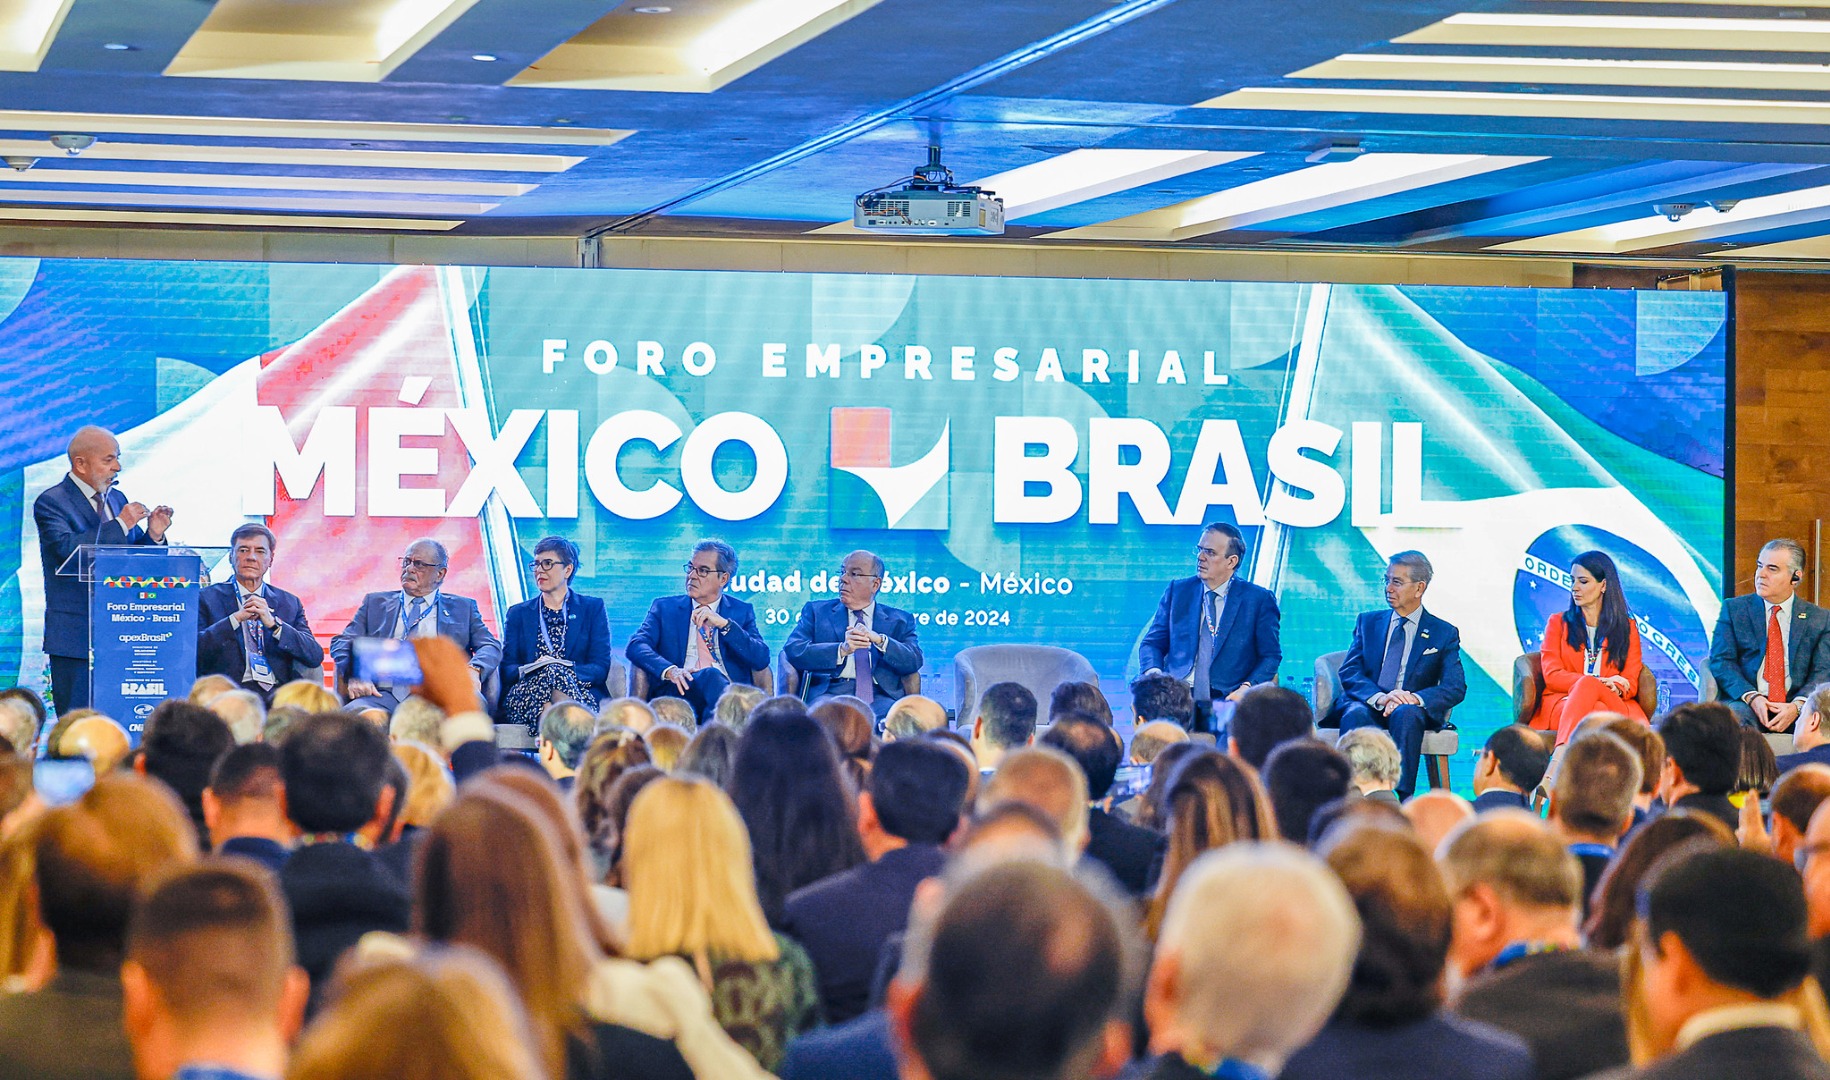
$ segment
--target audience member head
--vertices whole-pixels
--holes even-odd
[[[1346,992],[1335,1016],[1373,1027],[1397,1026],[1426,1018],[1438,1010],[1443,1000],[1443,975],[1451,937],[1451,907],[1449,893],[1429,851],[1415,835],[1401,830],[1373,825],[1331,831],[1320,854],[1339,877],[1352,898],[1363,928],[1360,948]]]
[[[258,741],[265,726],[266,716],[265,706],[260,696],[252,691],[238,688],[216,696],[209,703],[207,707],[225,722],[237,744],[245,744]]]
[[[0,698],[0,738],[4,738],[14,747],[14,752],[29,757],[34,756],[42,721],[33,711],[28,703],[18,698]]]
[[[35,871],[35,831],[26,828],[0,838],[0,982],[12,990],[27,991],[40,989],[54,975],[56,963],[51,937],[40,916]]]
[[[723,725],[733,733],[740,733],[747,722],[751,713],[768,695],[761,688],[748,684],[732,683],[720,696],[713,709],[713,717],[716,722]]]
[[[1770,792],[1779,775],[1775,755],[1762,732],[1753,728],[1743,728],[1740,732],[1740,766],[1733,792],[1754,792],[1763,798]]]
[[[599,948],[608,955],[621,951],[617,937],[601,914],[591,890],[592,883],[598,879],[591,848],[573,804],[567,801],[556,782],[539,772],[505,759],[501,765],[490,768],[473,778],[465,789],[481,792],[503,791],[524,801],[524,808],[534,810],[558,844],[562,864],[575,901],[584,916],[588,931]]]
[[[676,768],[693,736],[684,729],[672,724],[658,724],[642,739],[648,748],[654,766],[664,772],[671,772]]]
[[[208,709],[177,698],[159,703],[151,713],[142,738],[137,765],[139,771],[166,784],[177,794],[186,807],[200,836],[205,835],[201,799],[204,788],[208,786],[210,771],[217,759],[237,743],[223,719]]]
[[[904,740],[884,745],[870,774],[865,791],[859,795],[859,828],[868,854],[875,855],[901,843],[942,844],[958,828],[970,771],[952,751],[926,740]]]
[[[955,754],[967,768],[968,776],[967,792],[963,803],[963,813],[970,814],[977,803],[983,774],[979,770],[977,758],[966,735],[949,728],[942,728],[927,733],[923,739]]]
[[[698,776],[661,777],[647,784],[631,805],[622,848],[621,877],[630,899],[629,956],[643,961],[666,955],[683,955],[707,960],[772,961],[780,955],[757,895],[750,845],[742,818],[728,795]]]
[[[140,1076],[169,1077],[183,1067],[207,1064],[257,1075],[280,1075],[290,1043],[301,1027],[309,986],[305,973],[296,964],[289,915],[271,875],[240,859],[211,858],[164,873],[134,906],[126,939],[126,958],[121,970],[125,1026]]]
[[[948,723],[945,709],[937,701],[919,694],[910,694],[898,699],[889,709],[884,722],[884,738],[888,740],[916,738],[929,732],[946,728]]]
[[[1313,849],[1319,847],[1329,830],[1347,823],[1352,825],[1371,824],[1404,830],[1415,831],[1399,804],[1392,801],[1363,798],[1354,792],[1344,797],[1330,802],[1318,808],[1310,818],[1307,846]]]
[[[1734,847],[1736,838],[1726,825],[1712,814],[1679,810],[1654,817],[1632,835],[1597,883],[1584,933],[1589,948],[1611,950],[1626,945],[1637,917],[1636,894],[1653,866],[1667,853],[1680,846],[1695,842]]]
[[[196,834],[183,807],[165,786],[135,776],[118,774],[101,778],[77,802],[48,811],[35,827],[34,857],[40,918],[52,937],[59,969],[111,974],[122,961],[128,921],[135,898],[151,877],[171,866],[190,863],[197,857]]]
[[[342,706],[336,694],[319,681],[311,679],[299,679],[284,684],[277,689],[270,700],[270,708],[286,706],[297,707],[309,713],[320,713],[336,711]]]
[[[1526,725],[1514,723],[1502,726],[1489,737],[1476,763],[1473,778],[1473,789],[1478,796],[1489,790],[1512,791],[1527,795],[1533,792],[1542,781],[1549,765],[1550,750],[1541,734]]]
[[[1692,702],[1677,706],[1658,721],[1657,729],[1664,743],[1666,755],[1661,789],[1668,804],[1686,795],[1725,796],[1732,790],[1740,774],[1741,745],[1739,725],[1731,711],[1719,703]]]
[[[287,815],[304,834],[351,833],[392,816],[392,795],[383,791],[391,757],[386,736],[362,718],[339,712],[328,712],[309,716],[290,731],[280,745],[281,776]]]
[[[438,747],[440,743],[440,730],[446,718],[443,709],[419,695],[410,695],[397,706],[393,713],[388,726],[390,740],[415,742],[428,747]]]
[[[721,721],[702,726],[694,735],[676,765],[676,772],[693,774],[709,780],[722,789],[728,784],[739,738],[737,730],[726,726]]]
[[[1288,688],[1269,684],[1251,687],[1238,699],[1232,717],[1228,737],[1229,751],[1262,772],[1274,750],[1283,743],[1312,736],[1313,712],[1308,702],[1299,694]]]
[[[1359,919],[1350,897],[1335,875],[1310,855],[1276,844],[1240,843],[1200,856],[1183,874],[1164,917],[1146,991],[1144,1011],[1153,1053],[1177,1053],[1190,1063],[1239,1059],[1275,1077],[1290,1054],[1315,1035],[1341,1000],[1359,948]]]
[[[982,769],[995,768],[1005,754],[1033,742],[1037,722],[1038,706],[1034,696],[1026,687],[1014,682],[999,682],[986,688],[978,703],[978,714],[971,729],[971,742]]]
[[[596,731],[601,732],[617,728],[629,729],[639,735],[644,733],[658,721],[655,711],[648,702],[632,697],[624,697],[611,700],[600,707]]]
[[[1159,672],[1142,676],[1131,685],[1133,710],[1138,728],[1155,721],[1167,722],[1185,731],[1192,725],[1194,717],[1194,701],[1189,684],[1168,674]]]
[[[1810,822],[1817,809],[1830,797],[1830,767],[1812,762],[1794,768],[1779,780],[1772,790],[1771,806],[1773,854],[1784,861],[1795,862],[1798,853],[1805,845]]]
[[[1212,749],[1204,749],[1178,762],[1164,790],[1164,819],[1168,843],[1149,917],[1151,929],[1156,930],[1184,872],[1205,852],[1238,842],[1276,839],[1279,835],[1271,804],[1255,775],[1239,761]]]
[[[1549,815],[1567,842],[1597,842],[1612,846],[1632,824],[1634,804],[1642,779],[1640,758],[1626,743],[1604,730],[1584,735],[1568,743],[1549,800]]]
[[[36,728],[42,728],[48,714],[43,700],[36,692],[25,686],[15,686],[0,689],[0,701],[15,701],[23,704],[30,710],[36,722]],[[17,752],[25,752],[23,748],[16,748]]]
[[[901,1050],[931,1080],[977,1080],[988,1076],[1018,1080],[1052,1080],[1113,1073],[1128,1057],[1129,1033],[1121,1012],[1130,1005],[1134,947],[1129,938],[1129,917],[1065,870],[1038,862],[1019,860],[993,864],[952,889],[935,914],[912,920],[900,967],[889,993],[889,1020]]]
[[[605,815],[598,833],[589,837],[601,881],[619,887],[623,884],[620,866],[622,849],[626,840],[628,816],[634,800],[646,786],[667,774],[653,765],[639,765],[626,770],[610,788]]]
[[[1811,920],[1810,932],[1815,939],[1830,936],[1830,810],[1821,805],[1813,815],[1806,833],[1804,844],[1794,854],[1795,865],[1801,864]]]
[[[1039,739],[1038,744],[1059,750],[1071,757],[1080,767],[1085,776],[1090,800],[1099,803],[1109,794],[1122,760],[1122,750],[1116,733],[1105,723],[1083,712],[1056,713],[1057,718],[1049,730]]]
[[[1472,804],[1453,792],[1443,789],[1429,791],[1406,801],[1402,809],[1426,851],[1437,851],[1442,842],[1458,827],[1475,816]]]
[[[1658,790],[1666,756],[1663,741],[1657,730],[1650,725],[1630,718],[1622,717],[1603,722],[1601,729],[1624,741],[1640,757],[1642,768],[1642,781],[1636,805],[1646,806]]]
[[[1134,819],[1137,825],[1165,832],[1164,807],[1164,793],[1175,767],[1189,756],[1209,748],[1191,740],[1183,740],[1166,745],[1152,761],[1150,779],[1139,799]]]
[[[63,732],[58,741],[58,756],[69,758],[87,758],[91,763],[96,776],[105,775],[115,770],[128,758],[132,751],[131,741],[127,732],[118,722],[99,714],[92,714],[73,721]]]
[[[861,790],[869,770],[875,746],[874,734],[875,720],[869,706],[856,697],[845,695],[823,699],[810,708],[809,715],[826,729],[840,755],[841,762],[855,790]]]
[[[1051,693],[1048,714],[1051,725],[1059,717],[1075,713],[1083,714],[1110,726],[1114,720],[1110,704],[1096,682],[1086,681],[1071,681],[1058,684]]]
[[[585,752],[593,740],[597,719],[588,708],[571,701],[554,703],[542,712],[539,724],[538,752],[541,765],[555,778],[574,775]]]
[[[279,749],[267,743],[258,742],[237,746],[224,753],[212,768],[207,786],[202,795],[202,807],[210,838],[218,846],[228,839],[240,837],[261,837],[282,844],[290,844],[294,831],[286,815],[282,787]]]
[[[1309,834],[1309,823],[1316,810],[1328,803],[1345,796],[1351,788],[1351,766],[1346,757],[1318,740],[1305,738],[1286,742],[1278,747],[1260,769],[1264,787],[1275,814],[1278,834],[1297,843],[1305,842]]]
[[[606,817],[609,792],[622,773],[635,766],[651,764],[652,758],[646,744],[638,734],[627,728],[600,728],[581,760],[573,792],[573,798],[584,835],[595,836],[601,831]]]
[[[548,1075],[539,1061],[520,1000],[496,964],[472,949],[446,948],[427,950],[413,957],[356,963],[340,976],[333,1000],[300,1041],[286,1080],[545,1080]]]
[[[195,678],[186,698],[192,704],[208,707],[215,698],[222,694],[239,689],[237,683],[226,676],[215,673],[208,673]]]
[[[1034,807],[1054,821],[1068,851],[1077,855],[1088,843],[1088,796],[1085,776],[1073,759],[1053,748],[1033,746],[1019,749],[1006,755],[995,773],[982,785],[978,805],[979,812],[984,813],[1006,802],[1020,802]]]
[[[757,706],[739,740],[727,788],[748,829],[755,863],[758,895],[766,913],[776,919],[790,892],[863,861],[853,794],[842,771],[836,747],[825,730],[807,714],[797,698],[777,697]]]
[[[691,732],[697,728],[697,715],[692,705],[683,698],[669,695],[652,699],[649,704],[654,714],[656,723],[669,723]]]
[[[1804,752],[1830,742],[1830,731],[1826,731],[1826,718],[1830,713],[1830,683],[1822,683],[1812,688],[1805,696],[1805,703],[1793,725],[1793,739],[1792,748],[1794,752]]]
[[[408,786],[399,819],[404,826],[412,828],[426,828],[456,797],[455,784],[441,757],[432,749],[421,744],[403,741],[392,743],[392,755],[401,765],[408,779]]]
[[[1577,924],[1582,908],[1583,873],[1580,864],[1564,843],[1541,820],[1522,810],[1500,810],[1477,817],[1450,835],[1437,854],[1452,903],[1453,927],[1450,961],[1455,976],[1464,980],[1484,970],[1505,948],[1516,943],[1573,948],[1580,946]]]
[[[296,706],[273,705],[269,707],[262,735],[262,741],[276,745],[283,741],[288,732],[299,723],[312,714]]]
[[[989,862],[1002,858],[1023,858],[1045,862],[1065,868],[1072,868],[1078,860],[1078,854],[1070,858],[1055,820],[1033,806],[1021,802],[1009,801],[975,814],[954,841],[952,848],[955,859],[963,852],[974,852]]]
[[[34,765],[31,757],[0,750],[0,839],[13,835],[43,812],[45,805],[35,790]]]
[[[1368,795],[1378,791],[1392,791],[1398,781],[1402,766],[1402,761],[1395,743],[1386,731],[1373,727],[1361,727],[1342,733],[1334,749],[1347,758],[1351,771],[1351,782],[1361,794]]]
[[[1141,723],[1135,728],[1128,752],[1129,762],[1138,765],[1149,765],[1154,763],[1162,752],[1170,745],[1188,741],[1187,731],[1174,722],[1158,720]]]

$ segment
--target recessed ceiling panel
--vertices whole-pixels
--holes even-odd
[[[1345,55],[1292,73],[1291,78],[1327,80],[1377,80],[1381,81],[1630,86],[1830,92],[1830,67],[1820,64],[1594,58],[1379,53]]]
[[[0,109],[0,130],[255,138],[390,142],[487,143],[514,145],[610,145],[633,133],[627,130],[572,127],[503,126],[463,123],[394,123],[347,120],[301,120],[256,116],[192,116],[115,113],[59,112]]]
[[[0,71],[37,71],[72,6],[73,0],[0,0]]]
[[[447,231],[464,223],[460,220],[440,220],[421,218],[344,217],[313,215],[273,215],[93,209],[0,205],[0,221],[41,221],[127,225],[182,225],[203,228],[225,226],[267,229],[272,228],[343,229],[366,231]]]
[[[1459,14],[1393,40],[1397,44],[1518,46],[1558,47],[1567,46],[1627,49],[1680,49],[1818,53],[1830,46],[1830,21],[1801,19],[1707,18],[1684,16],[1588,15],[1555,13],[1480,12]]]
[[[165,69],[166,75],[357,82],[379,82],[478,1],[466,0],[218,0],[209,15]]]
[[[1262,87],[1236,91],[1201,103],[1199,107],[1236,110],[1520,117],[1759,124],[1830,125],[1830,101],[1581,94],[1529,93],[1374,88]]]

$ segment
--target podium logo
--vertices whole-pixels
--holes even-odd
[[[950,467],[950,422],[944,424],[934,445],[916,461],[901,465],[892,464],[892,410],[880,407],[838,407],[831,409],[831,468],[829,487],[829,524],[836,528],[884,528],[900,530],[943,530],[949,527],[948,487],[944,482]]]
[[[152,696],[163,697],[167,694],[165,682],[160,681],[126,681],[122,683],[120,693],[124,696]]]

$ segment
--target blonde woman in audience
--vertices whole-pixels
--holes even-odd
[[[404,807],[399,814],[399,821],[406,829],[422,829],[430,826],[438,814],[456,799],[455,783],[441,756],[431,747],[413,741],[396,741],[391,748],[393,755],[402,765],[409,779],[409,785]]]
[[[280,686],[275,692],[269,704],[269,710],[287,706],[298,708],[310,713],[335,712],[341,708],[341,703],[336,694],[321,683],[303,679],[298,679]]]
[[[612,728],[600,731],[579,761],[573,791],[573,799],[584,836],[598,837],[606,818],[608,793],[618,777],[628,768],[652,763],[650,751],[640,735],[627,728]],[[596,868],[595,880],[602,880],[609,867],[599,864]]]
[[[654,766],[665,772],[673,771],[691,739],[686,730],[674,724],[658,724],[643,737]]]
[[[306,1032],[294,1055],[286,1080],[549,1080],[534,1050],[523,1009],[499,968],[486,957],[469,949],[449,948],[418,955],[354,964],[342,976],[333,1002]]]
[[[1167,780],[1162,797],[1162,817],[1169,839],[1156,890],[1147,908],[1146,929],[1153,941],[1161,926],[1165,911],[1183,873],[1201,854],[1240,840],[1274,840],[1278,838],[1275,816],[1266,793],[1253,772],[1234,759],[1215,750],[1203,750],[1180,760]]]
[[[645,960],[675,955],[689,960],[710,992],[714,1013],[727,1032],[750,1052],[764,1069],[777,1069],[789,1041],[819,1023],[817,990],[810,962],[799,946],[770,930],[757,897],[748,835],[731,799],[707,781],[694,777],[667,777],[653,781],[636,798],[631,809],[621,867],[630,896],[631,920],[630,957]]]
[[[391,740],[397,742],[407,741],[416,742],[428,747],[439,747],[439,732],[445,720],[445,712],[436,705],[417,695],[410,695],[395,710],[388,724],[388,733]]]

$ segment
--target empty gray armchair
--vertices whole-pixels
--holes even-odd
[[[1037,699],[1042,721],[1046,719],[1047,701],[1056,687],[1066,682],[1083,681],[1098,683],[1098,675],[1091,663],[1078,653],[1061,647],[1023,644],[1000,644],[970,647],[956,654],[954,671],[957,700],[956,715],[961,726],[969,725],[977,717],[977,703],[985,688],[1000,682],[1015,682],[1029,689]]]

